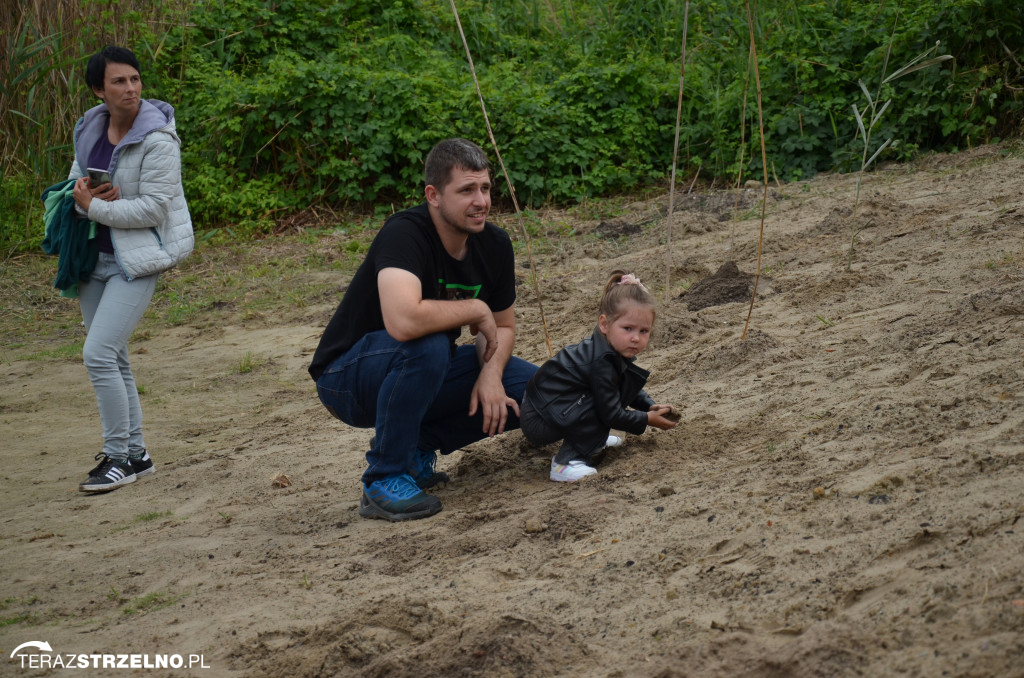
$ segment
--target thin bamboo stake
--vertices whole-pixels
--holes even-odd
[[[693,180],[692,180],[687,192],[687,195],[691,194],[700,172],[702,168],[702,164],[703,163],[699,164],[694,176]]]
[[[468,63],[478,95],[489,138],[507,183],[512,201],[515,209],[520,230],[526,246],[529,263],[546,342],[550,357],[554,355],[546,322],[539,285],[539,281],[534,264],[530,242],[511,178],[505,166],[492,130],[481,89],[470,50],[468,44],[454,0],[450,0],[451,6],[464,47]]]
[[[686,1],[684,11],[684,20],[680,66],[680,75],[675,133],[668,213],[667,218],[666,257],[665,299],[667,303],[671,296],[671,271],[672,251],[671,247],[676,177],[681,121],[685,73],[686,41],[688,30],[688,18],[689,0]]]
[[[750,55],[753,65],[756,86],[759,122],[760,142],[762,157],[763,181],[763,193],[761,209],[761,215],[757,254],[757,266],[751,299],[741,341],[745,341],[750,322],[760,276],[767,194],[768,182],[768,168],[764,136],[762,97],[757,59],[755,38],[754,34],[752,14],[749,0],[746,3],[750,41]]]
[[[743,177],[743,168],[745,157],[745,141],[746,121],[747,99],[748,98],[751,63],[748,50],[748,68],[744,85],[744,90],[743,99],[741,107],[741,134],[740,153],[736,184],[736,189],[741,188]],[[737,194],[737,199],[734,205],[734,209],[738,209],[738,201],[739,197]]]
[[[743,180],[743,172],[745,156],[745,148],[746,116],[751,70],[751,64],[750,53],[748,49],[748,66],[745,79],[741,109],[740,113],[741,131],[740,149],[738,164],[737,177],[735,187],[734,213],[739,212],[739,205],[740,195],[739,190],[742,186]],[[731,221],[729,237],[730,239],[729,248],[730,252],[735,252],[735,243],[736,221],[735,214]]]

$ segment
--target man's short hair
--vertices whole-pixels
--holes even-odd
[[[140,63],[132,51],[126,48],[117,46],[106,46],[104,49],[90,57],[86,67],[85,80],[89,87],[101,90],[105,89],[105,71],[107,63],[122,63],[131,66],[141,75]]]
[[[428,155],[425,162],[425,184],[442,191],[451,179],[451,173],[453,169],[461,169],[467,171],[487,171],[490,176],[491,169],[488,159],[482,148],[473,142],[463,138],[451,138],[442,141],[435,145]]]

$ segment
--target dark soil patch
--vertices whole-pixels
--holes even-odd
[[[712,275],[696,283],[688,290],[680,295],[680,299],[685,300],[688,311],[697,311],[709,307],[748,300],[753,290],[754,276],[750,274],[741,272],[733,261],[727,261]]]

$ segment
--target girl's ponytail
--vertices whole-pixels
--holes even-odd
[[[647,287],[634,275],[617,269],[611,275],[606,285],[603,297],[600,306],[600,313],[613,322],[621,314],[625,303],[629,302],[653,308],[655,304],[654,299]]]

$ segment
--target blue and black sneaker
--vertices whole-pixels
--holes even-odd
[[[417,519],[431,516],[442,510],[442,505],[439,499],[422,491],[411,476],[403,474],[375,481],[364,489],[360,503],[359,512],[362,517],[388,520],[392,522]]]
[[[450,480],[447,473],[436,470],[437,458],[436,452],[430,451],[417,450],[413,459],[413,464],[409,471],[409,475],[413,478],[420,489],[425,490],[440,486],[444,487]]]

